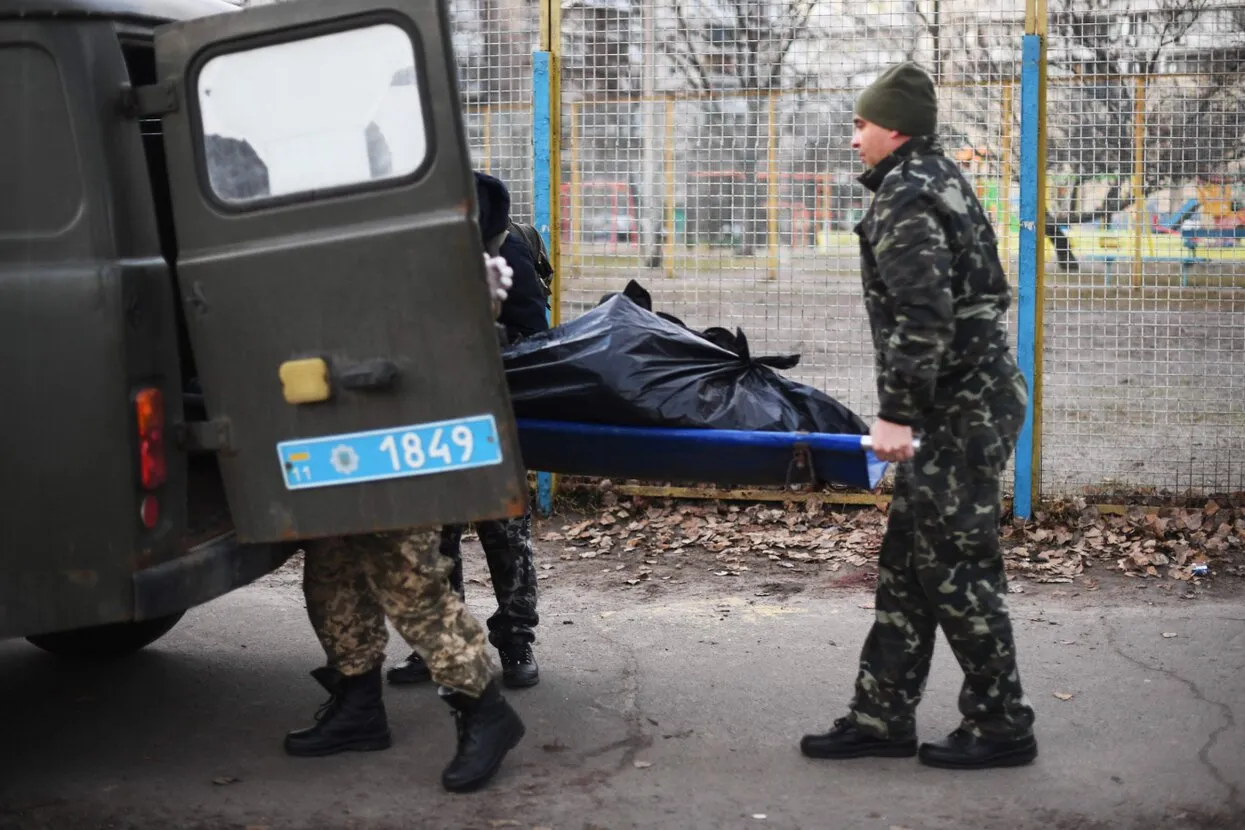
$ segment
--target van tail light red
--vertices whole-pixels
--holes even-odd
[[[158,499],[155,495],[149,494],[144,496],[140,504],[140,518],[144,527],[150,530],[155,529],[159,522],[160,516],[160,508]]]
[[[141,482],[144,489],[154,490],[165,482],[167,473],[165,450],[164,405],[162,392],[158,388],[148,387],[140,390],[135,397],[136,420],[138,436]]]

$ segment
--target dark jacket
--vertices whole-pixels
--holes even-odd
[[[998,255],[994,231],[971,187],[933,137],[913,138],[885,160],[862,175],[859,181],[876,194],[870,209],[855,230],[860,239],[864,296],[875,348],[879,404],[878,417],[897,424],[916,425],[936,406],[951,403],[957,391],[957,379],[980,367],[996,363],[1009,352],[1005,321],[1011,291]]]
[[[513,284],[498,320],[505,328],[509,341],[513,341],[548,329],[547,306],[543,287],[537,273],[534,255],[520,237],[507,234],[498,246],[497,241],[510,225],[510,196],[504,184],[494,177],[476,171],[475,176],[481,233],[486,249],[493,255],[503,256],[513,271]]]

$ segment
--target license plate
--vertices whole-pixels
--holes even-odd
[[[502,463],[502,454],[494,417],[490,414],[446,421],[362,432],[280,442],[276,447],[287,489],[294,490],[427,475],[494,465]]]

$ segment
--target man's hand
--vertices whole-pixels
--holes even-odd
[[[484,254],[488,283],[494,318],[498,317],[501,311],[501,307],[508,297],[508,291],[513,285],[513,271],[503,257],[492,257]]]
[[[914,456],[913,433],[910,426],[905,426],[878,419],[871,428],[872,450],[878,459],[889,462],[899,462],[911,460]]]

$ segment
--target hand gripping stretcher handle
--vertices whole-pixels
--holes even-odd
[[[863,451],[867,451],[872,450],[873,446],[871,436],[861,436],[860,441],[860,446]],[[921,441],[919,438],[914,438],[913,443],[913,450],[916,451],[920,449]]]

